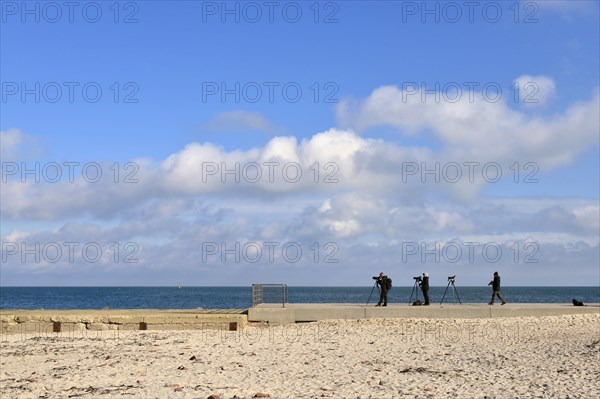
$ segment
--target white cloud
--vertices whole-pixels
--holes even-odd
[[[78,174],[72,183],[65,179],[55,183],[44,181],[37,183],[30,176],[24,180],[19,173],[9,176],[3,187],[3,218],[10,220],[59,220],[66,217],[91,217],[107,220],[116,218],[149,201],[180,197],[184,199],[203,195],[270,200],[292,195],[319,198],[349,191],[374,194],[383,198],[391,196],[407,204],[417,203],[428,198],[445,198],[455,201],[472,201],[489,179],[483,169],[484,165],[497,162],[506,180],[511,178],[509,166],[516,162],[536,162],[542,170],[564,164],[598,140],[594,134],[593,107],[598,101],[596,96],[595,103],[576,104],[562,114],[545,120],[539,118],[528,121],[520,112],[512,128],[505,131],[493,122],[494,116],[485,114],[489,106],[499,113],[517,113],[498,105],[483,105],[479,116],[452,118],[452,112],[445,112],[447,124],[432,125],[446,146],[436,151],[423,147],[406,147],[376,139],[366,139],[349,130],[331,129],[300,141],[293,137],[274,137],[263,147],[242,151],[229,151],[210,143],[192,143],[160,162],[137,160],[136,183],[115,182],[108,164],[102,166],[106,172],[101,182],[91,183]],[[402,124],[401,115],[387,115],[385,121],[373,119],[375,110],[366,105],[357,110],[358,118],[369,123],[383,123]],[[373,98],[382,107],[398,107],[401,114],[403,105],[393,102],[399,94],[395,88],[387,88],[384,103],[377,89],[365,103],[371,103]],[[356,224],[337,220],[336,229],[350,234],[357,229]],[[453,214],[443,214],[441,223],[452,223]],[[473,169],[466,163],[477,162]],[[437,170],[433,176],[426,170]],[[422,124],[431,123],[423,117]],[[472,105],[458,104],[467,109]],[[450,180],[457,175],[458,181]]]
[[[596,232],[600,231],[600,205],[596,204],[591,204],[573,208],[570,211],[573,216],[575,220],[575,224],[579,227],[583,228],[592,232]]]
[[[263,146],[247,150],[227,151],[213,143],[192,143],[162,160],[134,160],[138,164],[137,183],[115,182],[111,173],[99,183],[89,183],[78,174],[74,182],[38,183],[12,175],[2,186],[2,221],[17,227],[4,233],[3,241],[32,243],[65,242],[98,242],[106,252],[100,262],[21,262],[18,255],[2,266],[3,278],[16,278],[29,271],[48,276],[55,272],[84,279],[110,272],[136,283],[134,272],[150,283],[170,275],[188,275],[195,284],[226,282],[245,285],[252,279],[281,277],[285,282],[306,282],[307,269],[319,274],[333,270],[347,274],[347,283],[361,283],[355,279],[368,268],[395,267],[398,273],[426,266],[430,272],[446,273],[445,265],[418,261],[402,263],[402,242],[497,242],[511,255],[511,242],[538,241],[541,263],[555,271],[564,267],[565,259],[577,259],[588,276],[597,277],[600,213],[597,199],[511,198],[479,198],[480,189],[487,184],[479,169],[473,180],[469,180],[464,162],[497,162],[505,169],[514,162],[537,162],[543,170],[561,166],[598,143],[598,95],[552,116],[531,116],[526,110],[512,110],[505,103],[467,102],[448,104],[403,100],[403,93],[395,87],[382,87],[362,101],[341,103],[338,116],[358,131],[381,125],[393,125],[403,134],[420,134],[425,130],[437,139],[436,147],[408,146],[360,136],[353,129],[330,129],[300,140],[293,136],[274,136]],[[202,262],[202,242],[226,243],[229,249],[236,242],[294,241],[304,245],[304,258],[297,264],[283,262],[281,252],[273,262]],[[457,184],[419,174],[407,174],[407,166],[430,169],[437,163],[463,165],[463,177]],[[114,242],[139,244],[138,264],[112,263],[109,248]],[[311,247],[317,242],[322,254],[326,243],[336,243],[338,264],[315,263]],[[3,147],[22,154],[24,142],[19,130],[2,133]],[[482,263],[456,265],[472,275],[473,282],[489,274],[487,268],[501,266]],[[28,220],[34,222],[45,221],[41,228],[26,228]],[[519,81],[542,81],[544,77],[521,76]],[[503,267],[518,273],[507,257]],[[253,183],[259,167],[262,178]]]
[[[394,86],[386,86],[375,89],[369,97],[360,102],[342,102],[338,108],[338,118],[342,124],[361,131],[378,126],[393,126],[403,134],[417,134],[427,130],[443,144],[438,158],[447,160],[508,163],[512,161],[535,162],[546,170],[570,163],[576,155],[598,143],[600,101],[597,89],[591,100],[574,104],[561,113],[546,117],[529,115],[523,111],[511,109],[504,101],[488,102],[484,100],[472,101],[464,95],[455,103],[447,102],[423,101],[419,92],[409,95]],[[546,99],[553,84],[551,79],[537,78],[546,88]]]
[[[541,106],[546,105],[552,98],[556,91],[555,81],[550,77],[541,75],[537,76],[523,75],[515,79],[515,85],[518,89],[520,103],[530,107]]]
[[[11,162],[22,161],[26,159],[30,159],[37,156],[42,152],[38,142],[38,138],[32,135],[27,134],[18,129],[9,129],[4,131],[0,131],[0,159],[4,162]]]
[[[0,135],[1,153],[3,159],[6,159],[7,157],[15,152],[22,140],[22,134],[20,130],[16,129],[12,129],[5,131],[0,131]]]
[[[549,212],[593,217],[598,214],[598,205],[592,200],[579,202],[573,206],[568,200],[531,201],[525,211],[518,206],[523,202],[497,199],[476,209],[441,203],[409,206],[367,194],[349,193],[328,198],[318,207],[308,202],[283,214],[269,215],[268,211],[257,216],[251,206],[245,211],[231,208],[217,200],[201,203],[173,198],[140,205],[117,225],[109,227],[90,222],[68,222],[47,230],[11,232],[2,238],[3,242],[25,243],[30,250],[38,243],[51,249],[39,262],[33,261],[33,255],[27,255],[27,262],[22,263],[20,253],[7,255],[7,262],[1,263],[3,279],[29,272],[44,275],[67,273],[82,279],[110,272],[115,278],[135,272],[138,283],[152,281],[159,276],[188,276],[189,284],[218,283],[218,279],[206,281],[207,276],[216,269],[233,284],[248,284],[257,279],[280,275],[290,284],[307,283],[306,275],[310,271],[325,274],[342,267],[346,283],[361,284],[360,274],[369,273],[371,268],[390,270],[399,277],[423,268],[438,276],[459,270],[462,284],[476,284],[478,279],[489,274],[488,268],[500,269],[520,278],[536,271],[547,276],[576,261],[579,272],[591,278],[597,275],[598,222],[589,226],[581,226],[575,217],[571,221],[558,217],[545,224],[537,223]],[[264,241],[280,243],[272,261],[265,255],[257,264],[246,261],[243,254],[238,262],[232,254],[223,263],[220,251],[203,261],[203,243],[225,244],[230,251],[238,241],[242,247],[248,243],[264,246]],[[303,258],[297,263],[285,262],[280,247],[287,242],[299,243],[303,250]],[[82,250],[89,243],[102,247],[102,256],[94,263],[87,261]],[[499,262],[487,261],[481,251],[486,244],[500,248],[503,254]],[[444,245],[460,246],[463,252],[461,262],[449,262],[445,259],[454,255],[441,252]],[[334,252],[325,250],[326,243],[335,243],[337,263],[323,263],[323,256]],[[54,244],[62,245],[64,252],[60,262],[49,262]],[[74,261],[69,261],[64,242],[76,242]],[[422,257],[422,251],[437,247],[440,260],[435,262],[435,254]],[[408,256],[403,251],[407,244],[415,244],[418,251]],[[468,247],[467,243],[475,243],[474,260],[468,259]],[[135,251],[134,264],[123,261]],[[320,258],[315,262],[315,242],[320,249]],[[537,259],[536,263],[524,263],[525,256]],[[137,251],[124,247],[129,243],[136,245]],[[523,218],[521,226],[513,222]],[[87,257],[95,258],[94,250]],[[497,220],[507,220],[503,225]]]

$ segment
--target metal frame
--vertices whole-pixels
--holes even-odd
[[[282,303],[282,307],[285,307],[285,305],[288,301],[288,288],[287,284],[252,284],[252,306],[254,307],[259,304],[265,303],[265,299],[269,299],[273,297],[278,298],[278,302]],[[277,287],[282,290],[275,290],[275,295],[265,295],[265,287],[270,288]]]

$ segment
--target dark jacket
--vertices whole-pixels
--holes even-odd
[[[379,286],[382,292],[388,292],[387,283],[387,279],[389,278],[385,275],[377,278],[376,282]]]
[[[429,288],[429,277],[424,277],[422,278],[421,287],[423,291],[427,291]]]
[[[500,291],[500,282],[501,280],[499,275],[495,275],[493,281],[492,281],[487,285],[492,285],[493,291]]]

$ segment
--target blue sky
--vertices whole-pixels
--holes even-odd
[[[446,273],[459,273],[465,285],[479,285],[499,268],[509,285],[600,285],[599,250],[599,3],[594,1],[480,2],[472,11],[462,2],[343,1],[335,2],[277,2],[271,12],[266,2],[122,1],[116,9],[113,2],[76,2],[72,14],[62,3],[2,1],[1,37],[2,225],[3,258],[0,267],[2,285],[173,285],[243,285],[274,280],[299,285],[322,285],[324,276],[334,272],[337,285],[364,285],[379,268],[408,285],[412,274],[428,270],[434,283],[445,284]],[[466,241],[503,249],[503,256],[494,263],[485,255],[452,263],[432,256],[404,256],[413,243],[451,248]],[[257,182],[222,180],[219,174],[202,175],[203,167],[236,167],[249,173],[257,162],[264,176]],[[11,168],[33,165],[62,164],[63,180],[39,183]],[[65,178],[65,162],[99,163],[104,179],[91,184],[78,173],[72,183]],[[265,162],[298,163],[304,178],[293,184],[279,176],[269,182]],[[68,260],[64,242],[97,243],[104,254],[93,263],[78,251]],[[418,174],[402,175],[410,167],[436,168],[449,173],[461,165],[462,178],[452,182]],[[295,243],[304,255],[294,263],[278,250],[270,262],[264,242]],[[239,243],[241,260],[209,253],[214,242],[233,248]],[[242,248],[263,250],[257,263]],[[123,261],[127,250],[135,247],[135,264]],[[474,180],[468,181],[465,163],[474,165]],[[54,262],[49,252],[59,246],[64,253]],[[327,251],[335,252],[336,263],[323,262]],[[529,250],[536,263],[524,263],[522,254]],[[496,183],[489,173],[499,169],[503,175]],[[119,183],[114,180],[114,162],[120,166]],[[36,242],[41,246],[39,263],[34,255]],[[139,181],[123,183],[128,172]],[[330,172],[338,182],[322,182]],[[321,174],[314,184],[315,161]],[[93,103],[96,87],[103,92]],[[222,98],[222,87],[231,91]]]

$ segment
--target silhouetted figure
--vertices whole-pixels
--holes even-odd
[[[490,301],[488,304],[493,306],[496,295],[502,302],[501,304],[505,306],[506,302],[500,294],[500,285],[501,280],[499,275],[498,272],[494,272],[494,276],[493,280],[487,285],[492,285],[493,291],[493,293]]]
[[[376,306],[387,306],[387,294],[391,284],[390,283],[388,277],[382,272],[381,271],[379,275],[376,279],[376,283],[380,288],[380,296],[379,301]]]
[[[424,296],[424,304],[422,305],[426,306],[430,305],[429,296],[428,291],[429,293],[429,277],[427,272],[424,272],[423,275],[422,279],[420,283],[422,292]]]

